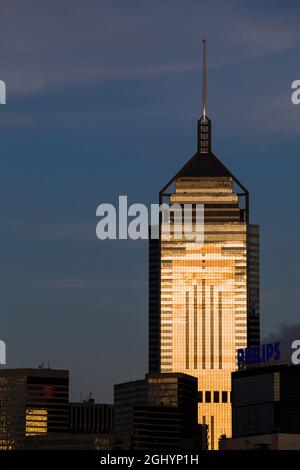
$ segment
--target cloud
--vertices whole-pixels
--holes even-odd
[[[209,66],[218,67],[288,50],[299,44],[300,36],[297,22],[292,15],[272,17],[272,13],[256,15],[244,10],[237,2],[230,11],[219,1],[206,8],[203,16],[203,6],[190,3],[188,11],[184,9],[181,2],[173,2],[172,22],[169,17],[170,5],[154,2],[152,6],[138,2],[102,2],[70,0],[46,2],[12,0],[1,6],[0,31],[0,60],[2,79],[6,80],[9,93],[26,94],[39,93],[49,89],[66,85],[93,81],[155,77],[171,74],[180,74],[199,70],[200,66],[193,44],[199,44],[198,53],[200,48],[199,34],[205,34],[209,41]],[[223,13],[228,15],[225,23]],[[135,4],[134,15],[132,9]]]
[[[276,331],[267,335],[262,339],[262,343],[272,343],[278,341],[280,342],[281,354],[282,359],[290,360],[291,354],[291,346],[293,341],[297,339],[300,340],[300,323],[288,324],[282,323]]]

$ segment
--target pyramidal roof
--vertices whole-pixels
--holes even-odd
[[[197,152],[173,177],[164,187],[159,193],[164,193],[171,184],[178,179],[181,178],[213,177],[231,177],[239,186],[245,193],[249,192],[247,190],[240,182],[227,168],[210,150],[209,152],[205,153],[201,153]]]
[[[181,169],[176,175],[175,178],[186,177],[230,177],[232,176],[229,170],[225,166],[212,152],[202,154],[197,152]]]
[[[240,187],[246,194],[248,191],[215,155],[211,152],[211,122],[206,113],[206,42],[204,39],[203,44],[203,59],[202,102],[202,115],[198,122],[198,151],[179,171],[164,187],[160,192],[161,195],[176,179],[181,178],[208,177],[231,177]]]

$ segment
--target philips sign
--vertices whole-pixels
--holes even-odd
[[[257,346],[253,346],[246,348],[237,350],[237,356],[238,368],[245,366],[257,364],[267,363],[271,361],[278,361],[281,359],[280,348],[280,342],[274,343],[269,343]]]
[[[300,365],[300,340],[296,339],[289,345],[284,343],[281,352],[280,346],[280,342],[268,343],[237,350],[237,357],[238,369],[245,366],[262,364],[276,361],[283,360],[294,365]]]

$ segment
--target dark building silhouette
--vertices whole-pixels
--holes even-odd
[[[114,433],[119,436],[129,436],[131,449],[152,450],[181,449],[200,449],[206,446],[206,427],[198,426],[198,415],[197,410],[198,402],[197,379],[188,375],[179,373],[170,374],[148,374],[145,379],[114,385]]]
[[[140,380],[131,381],[115,385],[114,388],[114,433],[121,436],[123,435],[127,436],[132,435],[133,425],[133,410],[135,405],[139,403],[147,403],[147,384],[145,379]]]
[[[279,432],[290,433],[300,433],[300,367],[286,364],[273,365],[251,368],[244,370],[238,371],[232,374],[233,437]]]
[[[90,398],[81,402],[69,402],[68,431],[63,433],[51,433],[33,436],[26,440],[26,449],[33,450],[94,450],[101,449],[111,443],[116,446],[122,444],[122,441],[112,440],[110,434],[112,432],[113,420],[113,405],[109,404],[103,404],[95,403],[94,399]]]
[[[227,449],[267,448],[272,450],[299,449],[300,445],[300,366],[284,364],[275,364],[268,366],[253,367],[232,373],[232,420],[233,438],[221,442],[221,449]]]
[[[46,434],[42,436],[36,436],[26,439],[26,450],[94,450],[98,450],[98,445],[97,443],[99,438],[103,438],[101,434],[91,433],[68,433],[58,433]]]
[[[40,368],[36,369],[4,369],[0,370],[0,449],[7,450],[20,449],[25,448],[26,441],[34,437],[44,436],[53,433],[63,433],[68,431],[69,425],[69,374],[67,370],[57,370],[51,369]]]
[[[112,431],[113,423],[113,405],[109,404],[103,404],[95,403],[94,399],[89,399],[82,402],[71,402],[69,405],[69,433],[107,433]]]

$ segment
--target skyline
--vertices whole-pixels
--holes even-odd
[[[2,78],[7,84],[7,104],[0,107],[1,199],[7,202],[2,209],[1,228],[1,338],[7,342],[7,367],[37,366],[43,361],[54,367],[70,369],[75,399],[92,391],[98,400],[105,401],[112,396],[112,384],[143,375],[146,369],[148,308],[147,293],[147,241],[98,241],[95,235],[95,209],[100,202],[115,202],[120,194],[127,194],[130,202],[157,203],[159,189],[196,150],[196,123],[201,111],[201,39],[206,35],[208,42],[208,113],[213,123],[212,135],[214,152],[250,190],[251,223],[259,223],[261,228],[261,316],[262,336],[275,333],[284,319],[288,325],[297,323],[299,256],[297,245],[300,226],[296,219],[299,176],[298,148],[300,107],[291,104],[291,82],[299,77],[298,61],[300,45],[297,17],[299,6],[292,2],[282,11],[277,2],[272,2],[272,9],[231,2],[226,7],[219,2],[217,13],[208,7],[199,27],[197,21],[203,9],[191,0],[186,11],[176,2],[138,6],[136,2],[116,2],[114,7],[103,1],[86,9],[78,2],[65,2],[62,8],[57,1],[47,20],[45,8],[29,2],[12,13],[15,2],[3,6],[0,61]],[[231,13],[231,21],[222,24],[223,12]],[[15,15],[15,23],[8,23],[9,15]],[[13,30],[16,24],[21,25],[18,34]],[[175,34],[180,23],[182,36]]]

